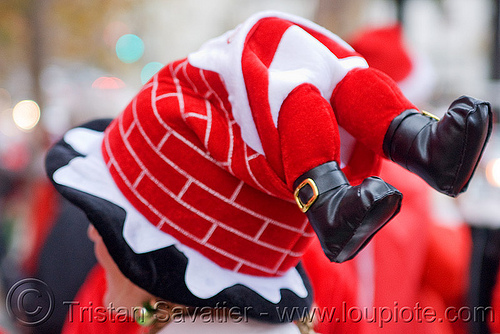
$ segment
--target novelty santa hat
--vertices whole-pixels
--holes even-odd
[[[291,313],[286,320],[277,310],[295,307],[305,311],[312,302],[311,288],[299,262],[314,233],[305,215],[300,212],[284,183],[280,182],[262,154],[255,151],[242,140],[240,126],[232,117],[226,89],[220,75],[194,67],[184,59],[167,65],[147,83],[120,116],[114,120],[96,120],[70,130],[48,153],[46,163],[48,173],[59,192],[83,209],[102,237],[110,254],[120,269],[132,282],[158,297],[183,305],[237,308],[251,317],[270,322],[278,322],[299,317],[300,313]]]
[[[415,107],[400,94],[392,80],[378,71],[364,71],[368,66],[365,60],[339,37],[310,21],[281,13],[257,13],[234,30],[207,42],[200,50],[166,66],[153,77],[115,120],[98,120],[68,131],[47,155],[47,171],[61,193],[83,209],[102,237],[110,254],[127,278],[153,295],[175,303],[193,306],[238,307],[250,316],[272,322],[284,320],[278,311],[293,307],[306,310],[311,302],[311,289],[299,261],[315,234],[307,218],[294,202],[293,183],[306,171],[335,160],[350,181],[362,181],[377,168],[383,140],[391,119],[405,110]],[[351,238],[356,230],[348,226],[335,236]],[[350,245],[365,244],[364,233],[358,233]],[[301,316],[300,312],[292,312],[287,320]],[[339,240],[340,248],[346,244],[345,240]],[[392,89],[380,91],[380,86]],[[358,251],[354,246],[347,251]]]
[[[385,26],[369,28],[359,31],[350,39],[349,44],[366,59],[369,65],[384,72],[396,82],[406,97],[411,101],[418,104],[428,100],[432,93],[435,86],[435,74],[429,60],[423,55],[418,53],[409,46],[406,41],[403,27],[398,23]]]

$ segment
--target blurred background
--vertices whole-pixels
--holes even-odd
[[[500,72],[497,0],[195,0],[104,0],[100,1],[26,0],[0,0],[0,246],[1,276],[7,288],[21,277],[33,275],[39,267],[38,257],[53,225],[54,217],[61,209],[45,180],[43,157],[48,147],[69,128],[91,119],[116,116],[128,103],[141,86],[164,65],[199,48],[203,42],[233,28],[251,14],[261,10],[279,10],[305,17],[319,23],[347,40],[359,29],[399,22],[403,25],[408,46],[427,60],[433,71],[430,96],[420,107],[438,114],[444,113],[451,101],[461,95],[469,95],[491,101],[496,112],[500,103]],[[434,194],[432,209],[443,224],[464,220],[473,225],[495,230],[500,222],[500,146],[495,134],[467,196],[454,201]],[[9,327],[1,301],[0,306],[0,322]]]

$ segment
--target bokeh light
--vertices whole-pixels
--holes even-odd
[[[40,109],[37,103],[31,100],[24,100],[18,103],[17,103],[12,112],[12,115],[14,122],[19,129],[26,131],[33,129],[38,123],[40,119]]]
[[[498,158],[493,160],[489,161],[486,167],[486,177],[489,183],[494,186],[499,187],[500,187],[500,158]]]
[[[118,57],[122,62],[127,63],[133,63],[140,59],[144,53],[144,44],[141,38],[136,35],[132,34],[128,34],[121,36],[118,40],[116,44],[116,53]]]
[[[98,89],[111,90],[116,89],[120,89],[125,87],[125,83],[120,79],[115,77],[98,77],[92,84],[92,88]]]
[[[162,63],[156,62],[151,62],[144,66],[141,72],[141,80],[142,84],[144,84],[148,82],[164,65]]]

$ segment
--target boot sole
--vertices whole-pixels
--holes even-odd
[[[374,235],[399,213],[402,199],[402,195],[398,190],[389,192],[373,203],[372,207],[367,212],[364,219],[356,230],[351,238],[343,248],[342,250],[332,261],[339,263],[344,262],[351,259],[370,242]]]

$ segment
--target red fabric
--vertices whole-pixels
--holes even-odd
[[[305,217],[297,208],[292,198],[292,183],[303,172],[339,156],[339,124],[359,141],[350,160],[363,167],[347,169],[365,177],[374,171],[378,162],[375,153],[381,154],[383,136],[391,120],[404,110],[413,107],[401,94],[389,78],[371,69],[360,70],[352,69],[367,65],[345,42],[310,23],[297,24],[281,18],[272,17],[258,20],[246,31],[245,24],[230,35],[210,42],[198,52],[165,67],[151,80],[107,130],[103,144],[103,154],[114,180],[127,198],[151,223],[225,268],[247,274],[269,276],[281,275],[297,264],[314,234]],[[219,72],[194,67],[193,63],[206,67],[214,66]],[[229,54],[228,65],[219,59]],[[253,132],[252,123],[258,138],[247,138]],[[243,45],[233,42],[244,35]]]
[[[38,267],[39,255],[48,235],[50,232],[56,220],[56,217],[59,211],[59,207],[58,196],[56,191],[50,182],[44,178],[36,181],[31,185],[32,200],[30,203],[28,220],[30,224],[30,233],[26,236],[31,239],[29,244],[30,250],[26,256],[23,265],[23,270],[26,275],[34,275]]]
[[[287,183],[292,189],[294,181],[304,173],[317,166],[330,161],[340,161],[340,141],[337,122],[329,104],[312,85],[304,84],[291,92],[283,103],[278,121],[278,128],[280,137],[282,156],[287,177]],[[297,161],[297,155],[302,156],[301,160]],[[314,145],[315,149],[310,149]]]
[[[498,310],[500,310],[500,275],[498,275],[495,284],[492,294],[491,299],[491,306],[493,311],[489,312],[486,320],[492,333],[500,333],[500,315]]]
[[[424,283],[436,291],[440,291],[440,293],[448,305],[459,305],[464,302],[463,297],[468,284],[469,265],[472,246],[472,242],[469,227],[464,224],[457,226],[446,226],[434,224],[430,230],[429,237],[429,246],[427,251],[426,266],[434,270],[429,270],[424,273]]]
[[[116,308],[114,312],[109,312],[110,308],[103,303],[103,298],[106,291],[106,285],[105,270],[98,264],[89,274],[86,280],[70,306],[68,303],[68,315],[61,334],[100,334],[104,333],[109,334],[138,334],[145,333],[144,328],[139,326],[132,318],[125,316],[133,312]]]
[[[390,162],[385,162],[382,166],[381,177],[401,191],[403,195],[402,207],[400,213],[374,237],[374,262],[376,267],[375,282],[375,300],[374,304],[378,307],[388,307],[393,309],[396,301],[400,308],[407,307],[414,308],[417,302],[421,302],[421,287],[422,277],[425,271],[427,249],[429,245],[429,230],[432,223],[432,219],[429,212],[431,188],[415,175]],[[390,321],[383,326],[386,333],[416,332],[421,333],[426,329],[414,326],[424,327],[428,324],[419,325],[416,321],[408,325],[401,322]],[[366,324],[367,330],[375,332],[380,327],[376,324]]]
[[[356,69],[349,72],[342,82],[338,85],[334,91],[331,99],[331,103],[339,124],[361,143],[368,147],[380,156],[384,156],[382,147],[384,137],[391,122],[394,118],[402,112],[409,109],[417,109],[411,102],[406,99],[395,83],[386,74],[374,69],[369,68],[367,69]]]
[[[433,224],[429,230],[429,245],[427,250],[426,265],[427,270],[424,273],[422,286],[429,292],[428,294],[434,293],[440,298],[442,305],[442,309],[440,314],[443,314],[449,307],[450,317],[456,316],[461,308],[467,306],[466,296],[468,287],[469,269],[472,247],[472,241],[469,227],[463,223],[456,226],[449,226]],[[463,315],[464,319],[458,319],[448,322],[451,331],[456,334],[463,334],[468,333],[468,316],[465,312]]]
[[[247,84],[247,90],[250,108],[260,112],[254,112],[253,116],[260,136],[265,138],[262,142],[263,148],[266,153],[266,159],[269,164],[282,180],[286,179],[283,170],[283,166],[280,147],[275,143],[279,143],[279,137],[272,119],[270,107],[268,101],[268,69],[271,64],[276,50],[283,34],[293,23],[275,18],[268,18],[260,21],[249,33],[246,41],[247,47],[243,49],[242,58],[242,69],[245,80]]]
[[[357,283],[358,279],[355,264],[352,260],[341,264],[331,263],[324,254],[318,239],[314,239],[311,245],[303,257],[303,264],[312,285],[314,293],[314,301],[312,314],[315,325],[315,331],[322,334],[356,334],[361,333],[361,323],[352,321],[343,314],[344,305],[349,307],[357,304]]]
[[[166,133],[162,123],[147,112],[135,113],[134,104],[108,128],[108,136],[104,143],[104,157],[112,163],[110,170],[121,190],[131,202],[149,221],[185,244],[197,250],[225,268],[264,275],[280,274],[298,262],[305,246],[299,239],[312,237],[313,233],[306,220],[294,204],[260,192],[232,175],[213,162],[214,157],[223,156],[214,150],[213,156],[208,155],[194,132],[176,124],[184,118],[200,119],[194,112],[209,112],[205,109],[190,108],[191,101],[197,103],[196,99],[185,99],[186,111],[192,117],[179,115],[179,121],[169,123],[169,129]],[[269,186],[276,178],[262,161],[264,157],[252,152],[234,133],[239,130],[235,127],[228,128],[223,113],[213,109],[211,127],[215,142],[224,142],[224,138],[236,138],[230,146],[234,156],[224,157],[245,169],[249,183],[257,184],[252,180],[252,171],[248,168],[263,166],[269,182],[264,185]],[[176,113],[177,97],[160,99],[158,109],[162,110],[165,120],[171,117],[170,113]],[[146,86],[139,98],[150,101],[141,95],[157,94],[154,98],[170,91],[166,84],[155,90]],[[170,72],[167,67],[161,74],[167,76]],[[282,237],[272,240],[269,235],[279,235]],[[147,124],[148,133],[143,132],[143,124]],[[292,257],[291,261],[285,259],[286,255]],[[181,62],[170,66],[182,66]],[[147,110],[144,104],[141,110]]]
[[[421,317],[420,323],[414,311],[415,321],[410,322],[398,321],[391,321],[384,325],[384,333],[460,333],[465,328],[463,323],[445,319],[446,307],[461,307],[465,305],[464,297],[466,293],[470,245],[470,239],[467,233],[467,228],[462,224],[446,227],[438,223],[432,215],[431,188],[422,180],[397,165],[388,162],[383,165],[381,177],[402,191],[403,195],[402,209],[399,215],[374,238],[375,245],[376,283],[375,303],[377,307],[393,307],[396,301],[400,309],[406,306],[413,308],[417,305],[422,309],[427,308],[436,314],[436,319],[427,321]],[[371,325],[372,332],[378,332],[378,326]]]

